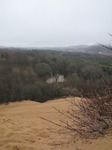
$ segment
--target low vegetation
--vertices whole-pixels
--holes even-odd
[[[74,98],[70,103],[71,105],[70,109],[64,114],[64,116],[66,116],[67,121],[61,121],[61,126],[65,128],[68,131],[75,135],[76,138],[76,135],[84,136],[88,136],[92,134],[92,135],[96,135],[100,134],[103,135],[106,133],[106,129],[112,127],[112,89],[110,85],[109,84],[108,89],[106,85],[105,92],[106,93],[100,94],[95,90],[92,90],[96,93],[95,94],[90,96],[90,94],[88,98],[82,98],[78,100]],[[63,113],[61,114],[63,115]]]

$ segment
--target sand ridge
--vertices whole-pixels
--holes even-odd
[[[97,139],[85,140],[80,140],[76,143],[72,142],[69,144],[70,140],[69,136],[65,138],[64,139],[65,135],[61,130],[61,134],[56,133],[60,131],[58,127],[43,120],[39,117],[44,117],[44,118],[57,122],[63,117],[52,107],[55,107],[61,110],[67,110],[69,104],[66,100],[62,99],[58,100],[49,101],[45,103],[41,103],[30,101],[26,101],[10,103],[7,105],[0,105],[0,150],[81,150],[111,150],[112,148],[112,137],[110,136],[106,136],[105,138],[101,137]]]

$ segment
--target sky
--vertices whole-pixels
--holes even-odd
[[[65,46],[72,45],[85,44],[108,43],[112,43],[112,38],[107,34],[112,32],[112,0],[0,0],[0,46],[9,46],[28,47],[51,46]]]

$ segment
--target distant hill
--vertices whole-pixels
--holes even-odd
[[[56,46],[48,47],[25,47],[27,48],[19,47],[0,47],[0,50],[22,50],[20,51],[25,50],[53,50],[60,51],[75,52],[79,52],[93,54],[98,54],[103,55],[112,56],[112,51],[110,51],[110,50],[103,47],[99,45],[90,45],[92,46],[88,45],[84,45],[84,44],[82,45],[78,45],[64,46],[54,47]]]
[[[86,45],[77,45],[75,46],[69,46],[63,47],[53,48],[53,50],[60,50],[72,52],[80,52],[93,54],[108,55],[112,55],[112,51],[110,51],[110,50],[103,47],[99,45],[90,45],[92,46]]]
[[[85,52],[93,54],[97,54],[106,55],[112,55],[112,51],[103,47],[99,45],[94,45],[87,47],[85,50]]]

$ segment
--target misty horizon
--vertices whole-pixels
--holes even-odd
[[[36,46],[32,45],[34,46],[22,45],[0,45],[0,48],[56,48],[54,47],[58,48],[58,47],[60,48],[63,47],[61,48],[66,47],[64,48],[69,47],[74,47],[81,46],[82,47],[89,46],[87,47],[91,46],[95,46],[96,45],[97,47],[98,43],[93,43],[95,44],[78,44],[64,45],[38,45]]]

